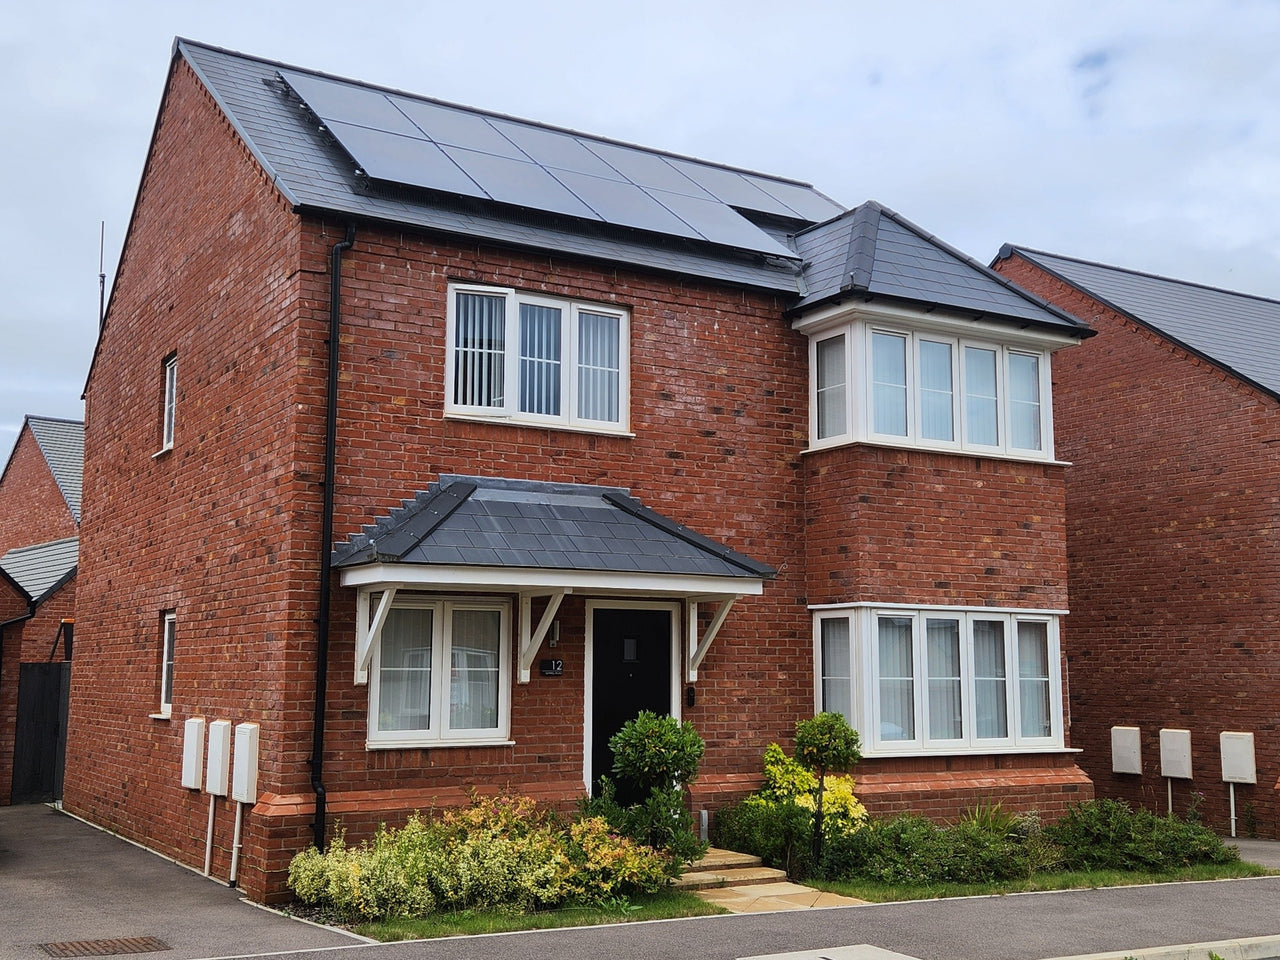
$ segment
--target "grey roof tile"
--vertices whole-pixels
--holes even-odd
[[[870,201],[832,220],[801,231],[793,240],[804,261],[805,297],[792,309],[800,310],[853,294],[870,295],[949,309],[990,319],[1047,327],[1078,336],[1090,335],[1087,325],[1029,293],[880,204]]]
[[[1280,301],[1014,246],[1007,245],[1001,249],[998,260],[1015,252],[1111,307],[1280,398]]]
[[[486,478],[446,476],[415,499],[335,550],[334,563],[341,568],[380,562],[477,566],[514,566],[572,570],[697,575],[759,579],[773,576],[775,571],[646,508],[623,490],[585,485],[545,483]],[[542,530],[535,532],[516,531],[515,521],[539,522]],[[521,516],[511,516],[510,505],[518,505]],[[441,504],[453,507],[441,520]]]
[[[0,557],[0,568],[36,602],[44,600],[49,592],[63,582],[76,570],[78,562],[78,538],[73,537],[32,546],[11,549]]]
[[[76,523],[80,521],[83,475],[84,449],[84,422],[27,415],[25,421],[40,449]]]

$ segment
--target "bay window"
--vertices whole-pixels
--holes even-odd
[[[966,335],[951,335],[940,331],[893,328],[869,322],[854,321],[811,335],[811,439],[816,447],[859,441],[1047,460],[1053,456],[1048,376],[1049,347],[981,342]]]
[[[627,428],[628,383],[628,326],[626,313],[612,308],[530,294],[503,288],[452,285],[449,304],[446,412],[454,415],[508,419],[525,423],[620,432]]]
[[[382,628],[380,643],[375,647],[369,674],[369,746],[414,746],[507,741],[509,728],[508,707],[510,696],[510,609],[504,602],[397,597]]]
[[[863,605],[855,608],[819,611],[816,616],[816,709],[842,713],[863,735],[869,754],[973,753],[1060,749],[1063,743],[1057,619],[1053,614],[934,607],[881,609]]]

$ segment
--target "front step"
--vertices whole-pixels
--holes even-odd
[[[688,890],[701,890],[725,887],[747,886],[786,881],[785,871],[761,866],[761,858],[712,847],[702,859],[690,865],[686,872],[673,884],[676,888]]]

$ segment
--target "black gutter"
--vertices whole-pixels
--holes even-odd
[[[315,815],[313,823],[313,837],[316,848],[323,851],[325,839],[325,790],[322,779],[331,592],[337,416],[338,370],[340,323],[341,268],[343,252],[352,248],[355,238],[355,226],[348,224],[345,238],[333,246],[331,254],[331,276],[326,424],[324,465],[320,587],[317,632],[317,651],[312,754],[310,760],[312,789],[315,795]]]

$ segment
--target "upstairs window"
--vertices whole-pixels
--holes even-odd
[[[899,329],[857,321],[811,337],[811,436],[815,447],[862,440],[895,445],[1044,459],[1052,457],[1052,432],[1048,385],[1048,350],[980,342],[966,337]]]
[[[174,444],[174,434],[176,407],[176,392],[177,358],[176,354],[170,354],[163,362],[163,397],[161,431],[161,451],[170,450]]]
[[[618,432],[628,429],[628,315],[623,311],[581,302],[548,298],[506,289],[455,285],[450,288],[449,333],[446,411],[452,415],[508,419],[533,424]]]

